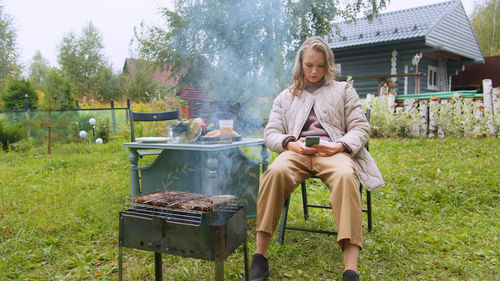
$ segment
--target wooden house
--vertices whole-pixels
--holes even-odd
[[[366,18],[357,19],[354,23],[343,22],[338,23],[339,33],[329,43],[334,53],[340,76],[345,77],[352,76],[354,80],[354,85],[361,97],[365,96],[369,93],[374,94],[378,93],[381,82],[392,82],[398,95],[407,94],[447,91],[451,90],[451,76],[462,70],[464,65],[474,63],[482,63],[484,59],[472,27],[462,4],[459,0],[445,2],[382,14],[371,22]]]

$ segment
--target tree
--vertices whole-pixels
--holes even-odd
[[[10,77],[5,87],[2,92],[1,98],[3,102],[3,106],[5,110],[13,110],[24,109],[25,105],[25,100],[27,100],[29,109],[36,109],[38,106],[38,96],[35,90],[29,81],[23,78],[19,79],[12,77]]]
[[[72,87],[68,77],[67,78],[63,71],[53,68],[48,72],[47,77],[42,86],[44,90],[45,94],[44,103],[40,106],[47,110],[54,110],[73,109],[76,107],[74,98],[72,95]]]
[[[154,78],[155,71],[158,69],[158,66],[154,63],[139,59],[128,59],[126,66],[123,73],[124,89],[125,93],[127,97],[134,101],[139,101],[146,102],[150,100],[153,93],[157,92],[159,88],[158,82]]]
[[[59,46],[58,62],[62,70],[67,73],[73,86],[75,93],[79,98],[87,95],[96,96],[99,85],[103,82],[101,73],[107,66],[107,60],[104,55],[101,35],[95,26],[91,22],[82,30],[82,34],[79,36],[71,32],[65,36]]]
[[[328,39],[334,35],[335,29],[331,24],[338,18],[353,19],[357,13],[364,12],[370,19],[377,14],[380,8],[385,6],[385,0],[356,0],[339,9],[335,1],[306,0],[302,1],[276,0],[251,1],[245,0],[224,1],[220,0],[202,0],[198,1],[176,0],[174,10],[165,9],[163,15],[166,20],[166,25],[136,30],[137,47],[141,55],[146,59],[169,65],[174,71],[174,75],[182,75],[180,85],[203,86],[208,89],[210,97],[216,99],[224,99],[245,104],[259,97],[268,97],[275,94],[289,83],[290,71],[296,51],[305,38],[312,35],[319,35]]]
[[[102,68],[98,74],[98,80],[100,81],[96,90],[98,100],[105,101],[118,100],[122,98],[123,89],[124,87],[121,75],[116,74],[112,71],[111,67]]]
[[[17,59],[16,38],[16,34],[15,30],[13,26],[11,17],[4,12],[4,8],[0,4],[0,89],[4,86],[8,78],[8,76],[14,73],[18,70]]]
[[[39,50],[37,50],[31,61],[31,63],[29,67],[29,71],[28,75],[29,79],[35,88],[41,90],[43,89],[43,85],[49,73],[50,69],[49,62],[44,58]]]
[[[472,25],[484,56],[489,56],[500,55],[500,17],[499,19],[500,11],[500,0],[489,0],[481,2],[475,2],[474,9],[471,18]]]

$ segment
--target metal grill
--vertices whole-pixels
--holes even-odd
[[[210,207],[210,211],[173,208],[180,200],[174,200],[163,206],[158,206],[135,202],[137,198],[126,198],[124,204],[124,211],[120,212],[120,226],[119,241],[120,245],[119,262],[119,278],[121,281],[122,271],[122,247],[132,248],[155,252],[155,280],[162,280],[161,267],[161,253],[216,261],[216,280],[223,280],[223,262],[232,252],[242,244],[244,245],[245,272],[247,277],[248,268],[246,234],[246,228],[244,210],[235,197],[224,200],[214,200],[214,204]],[[210,195],[182,194],[184,201],[203,198],[210,199]]]

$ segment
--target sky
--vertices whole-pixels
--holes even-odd
[[[81,34],[82,29],[91,21],[100,32],[103,38],[104,50],[105,55],[115,71],[122,70],[125,58],[133,56],[130,50],[130,42],[133,37],[133,30],[143,22],[148,25],[159,25],[163,20],[158,10],[171,4],[172,0],[38,0],[0,0],[0,5],[4,6],[4,12],[12,17],[17,36],[17,44],[20,56],[20,61],[27,67],[30,63],[31,59],[38,49],[44,58],[48,60],[51,66],[57,66],[57,53],[58,47],[64,36],[71,32]],[[381,12],[388,12],[443,2],[447,0],[421,0],[417,1],[401,0],[392,0],[388,7]],[[473,10],[475,0],[461,0],[469,17]]]

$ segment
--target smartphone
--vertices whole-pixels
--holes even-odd
[[[306,136],[305,142],[305,146],[307,147],[311,147],[316,144],[319,144],[320,142],[320,137],[318,136]]]

